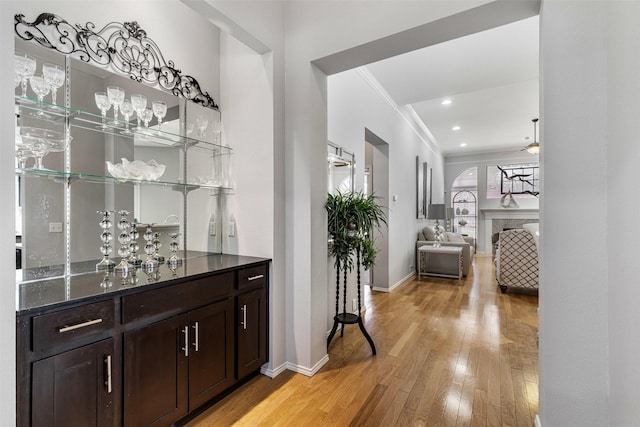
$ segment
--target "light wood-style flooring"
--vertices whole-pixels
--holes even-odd
[[[329,350],[330,361],[312,378],[288,370],[274,379],[258,376],[190,422],[188,427],[229,426],[532,426],[538,410],[537,331],[537,296],[512,293],[502,294],[496,286],[491,256],[475,256],[474,270],[460,287],[455,279],[426,278],[409,280],[390,293],[367,292],[365,324],[377,347],[377,356],[372,357],[370,348],[356,325],[346,325],[344,337],[336,334]]]

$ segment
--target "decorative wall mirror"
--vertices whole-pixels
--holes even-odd
[[[328,155],[327,159],[328,169],[328,192],[332,194],[339,192],[344,193],[354,191],[355,187],[355,155],[339,146],[329,141],[328,146]]]
[[[138,256],[144,258],[143,224],[153,223],[154,231],[161,233],[161,250],[168,258],[169,234],[176,233],[185,259],[188,251],[221,252],[220,235],[210,229],[207,212],[220,212],[218,195],[230,192],[227,171],[231,150],[222,141],[221,115],[215,102],[193,77],[182,73],[171,61],[166,61],[158,47],[136,22],[110,23],[98,31],[92,23],[73,25],[52,14],[42,14],[30,23],[21,14],[15,17],[16,47],[16,175],[20,181],[17,233],[22,241],[22,269],[47,266],[47,273],[40,269],[38,274],[52,277],[88,271],[103,255],[104,244],[98,211],[112,211],[111,224],[120,221],[119,211],[129,211],[128,220],[138,224]],[[119,258],[118,228],[112,225],[109,245],[114,259]]]

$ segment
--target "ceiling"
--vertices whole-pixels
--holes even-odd
[[[367,65],[368,69],[397,105],[410,105],[424,123],[445,155],[459,155],[491,151],[518,150],[533,141],[533,124],[531,120],[539,116],[538,88],[539,18],[536,16],[513,23],[442,43]],[[441,104],[446,98],[452,102],[447,105]],[[459,126],[460,130],[453,130],[453,126]]]

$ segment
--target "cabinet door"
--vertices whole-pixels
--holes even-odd
[[[189,317],[189,323],[192,331],[191,348],[189,355],[189,409],[193,410],[223,391],[233,383],[233,350],[234,346],[233,327],[233,303],[231,298],[190,312]]]
[[[187,324],[187,315],[181,315],[134,330],[126,332],[124,336],[124,425],[129,427],[154,425],[159,426],[168,425],[187,414],[188,392],[188,370],[186,352],[190,351],[189,338],[190,329]]]
[[[237,311],[238,315],[237,326],[237,375],[238,379],[242,379],[252,372],[258,369],[266,362],[267,344],[267,312],[266,293],[264,289],[259,289],[237,296]]]
[[[114,362],[113,353],[114,347],[112,338],[50,357],[33,363],[32,402],[32,426],[114,426],[114,392],[111,381],[111,374]]]

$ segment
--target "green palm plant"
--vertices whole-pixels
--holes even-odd
[[[361,192],[351,192],[343,193],[339,192],[335,194],[328,194],[326,208],[328,215],[328,231],[331,242],[328,253],[335,258],[334,264],[337,270],[342,269],[353,270],[353,256],[357,252],[362,254],[361,264],[368,270],[373,265],[378,252],[373,241],[373,231],[380,228],[382,224],[387,225],[386,216],[382,208],[377,202],[378,198],[373,195],[365,195]]]

